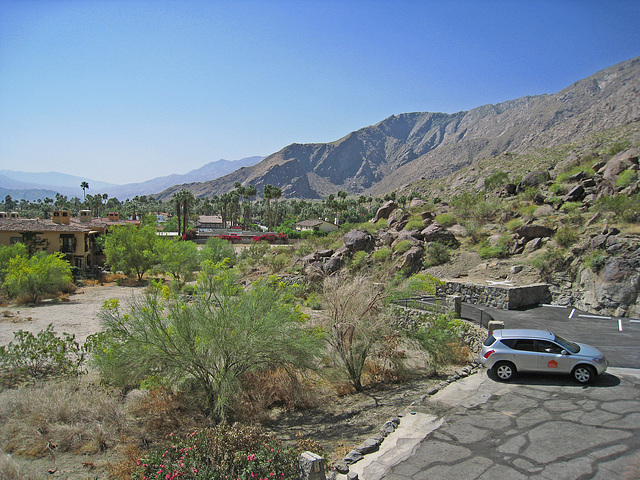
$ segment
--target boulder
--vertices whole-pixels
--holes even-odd
[[[375,223],[381,219],[388,219],[390,214],[399,206],[392,200],[389,200],[378,209],[375,216],[371,221],[371,223]]]
[[[422,246],[418,244],[416,244],[409,249],[405,254],[400,257],[396,264],[395,269],[397,271],[401,271],[407,273],[415,273],[421,270],[423,266],[422,258],[423,256],[424,250]]]
[[[417,198],[413,198],[410,203],[409,206],[409,208],[416,208],[421,207],[427,204],[424,200]]]
[[[544,170],[536,170],[526,174],[523,178],[520,184],[520,189],[525,190],[532,187],[537,187],[545,183],[550,179],[550,175],[548,171]]]
[[[340,256],[332,256],[326,260],[322,266],[323,271],[326,275],[330,275],[340,270],[344,264],[344,257]]]
[[[436,241],[447,244],[452,245],[457,245],[458,242],[455,236],[449,231],[447,229],[436,223],[432,223],[421,232],[425,242],[432,242]]]
[[[528,224],[522,226],[517,229],[516,234],[526,239],[530,240],[536,238],[540,238],[551,237],[555,232],[553,228],[547,227],[542,225],[534,224]]]
[[[348,249],[350,253],[354,253],[358,251],[371,251],[375,246],[375,239],[369,232],[355,229],[347,233],[344,237],[344,246]]]
[[[378,243],[381,245],[385,246],[389,246],[393,244],[398,235],[393,233],[386,230],[382,230],[378,232]]]
[[[570,190],[568,194],[563,197],[563,201],[570,202],[582,201],[586,195],[584,187],[581,185],[576,185]]]
[[[534,238],[526,243],[522,253],[526,255],[530,254],[542,247],[542,239],[540,238]]]
[[[640,151],[640,147],[634,147],[618,154],[608,161],[602,172],[604,178],[613,186],[615,186],[618,176],[624,171],[635,165],[638,166],[638,158]]]
[[[395,209],[390,215],[388,219],[388,226],[396,230],[396,231],[400,231],[405,227],[408,222],[410,215],[401,209]]]
[[[391,245],[394,249],[399,243],[405,240],[409,240],[415,244],[421,243],[422,239],[421,233],[417,230],[411,231],[403,230],[399,232],[396,238]],[[419,239],[417,235],[420,235]]]

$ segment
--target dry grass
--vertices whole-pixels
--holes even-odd
[[[128,429],[127,421],[123,405],[115,395],[101,388],[75,381],[63,381],[4,391],[0,397],[0,446],[6,452],[28,457],[41,457],[61,452],[71,452],[79,454],[87,454],[100,452],[116,444],[118,440]]]

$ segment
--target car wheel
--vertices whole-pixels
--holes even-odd
[[[499,381],[508,381],[512,379],[516,372],[515,365],[509,362],[498,362],[494,367],[494,371]]]
[[[588,365],[578,365],[572,370],[572,375],[575,381],[581,384],[588,384],[594,381],[596,374],[595,369]]]

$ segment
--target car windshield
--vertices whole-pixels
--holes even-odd
[[[562,346],[564,349],[573,354],[577,354],[580,350],[580,346],[575,343],[569,341],[557,335],[555,335],[555,342]]]

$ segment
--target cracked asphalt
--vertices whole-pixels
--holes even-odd
[[[548,376],[520,374],[510,383],[498,382],[490,371],[483,369],[478,373],[454,382],[420,404],[412,405],[403,412],[399,428],[385,439],[379,451],[369,455],[349,468],[361,480],[516,480],[520,479],[551,480],[624,479],[633,462],[640,478],[640,321],[588,315],[570,308],[560,309],[546,306],[519,312],[491,311],[495,319],[504,321],[506,328],[546,328],[570,339],[590,344],[603,350],[613,366],[592,385],[584,386],[576,384],[567,376]]]

